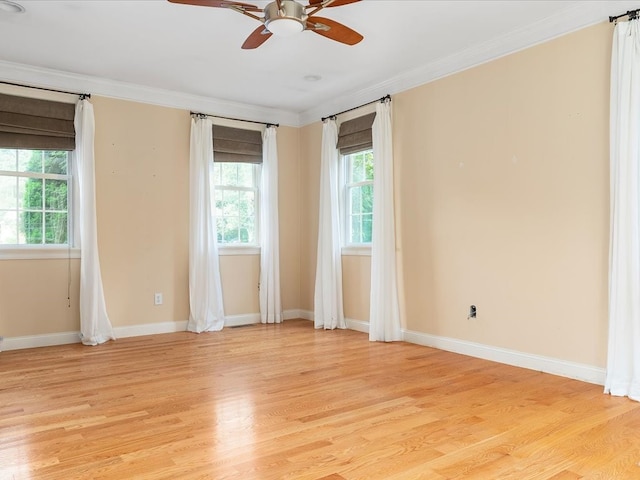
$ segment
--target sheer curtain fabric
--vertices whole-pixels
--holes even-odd
[[[369,327],[369,341],[394,341],[402,339],[397,282],[395,232],[393,155],[390,101],[377,103],[376,115],[372,128],[374,159],[373,218],[371,264],[370,320]]]
[[[338,132],[335,120],[329,119],[324,122],[321,152],[319,216],[317,258],[314,303],[314,320],[315,328],[324,329],[346,328],[343,311],[340,219],[339,204],[339,156],[337,148]]]
[[[72,164],[73,168],[74,200],[77,206],[74,216],[75,232],[75,243],[81,250],[80,277],[80,297],[79,302],[81,331],[80,335],[82,343],[86,345],[97,345],[115,338],[106,309],[98,250],[96,211],[94,142],[95,126],[93,107],[89,100],[83,99],[76,104],[74,123],[76,149]]]
[[[189,253],[189,293],[190,311],[187,330],[198,333],[209,331],[218,331],[222,329],[225,322],[216,232],[216,222],[213,205],[214,196],[212,183],[213,155],[212,138],[213,134],[211,118],[192,117],[191,124],[190,153],[190,222]]]
[[[282,323],[282,315],[280,284],[279,257],[279,229],[278,206],[278,164],[276,127],[268,126],[263,133],[263,159],[261,177],[261,203],[260,207],[261,247],[260,274],[260,290],[259,294],[261,323]]]
[[[610,121],[610,190],[611,200],[610,223],[609,320],[608,354],[605,392],[613,395],[624,396],[640,401],[640,177],[640,25],[638,19],[627,22],[620,22],[615,26],[612,55]]]

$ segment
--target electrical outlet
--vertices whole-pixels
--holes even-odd
[[[155,293],[154,296],[154,305],[158,306],[163,304],[163,294],[161,293]]]

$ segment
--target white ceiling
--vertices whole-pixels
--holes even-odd
[[[227,9],[178,5],[162,0],[18,0],[27,12],[13,15],[0,9],[0,80],[66,89],[149,102],[240,118],[302,126],[325,116],[412,87],[600,21],[640,6],[640,1],[553,0],[503,1],[368,0],[323,10],[320,15],[340,22],[365,35],[363,42],[349,47],[308,31],[291,38],[271,38],[257,50],[241,50],[244,39],[259,25],[257,21]],[[269,2],[244,0],[262,8]],[[318,81],[307,81],[307,76],[320,76]]]

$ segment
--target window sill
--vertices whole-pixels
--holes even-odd
[[[342,247],[341,252],[342,256],[371,256],[371,245],[354,245]]]
[[[0,247],[0,260],[23,260],[46,259],[80,259],[80,248],[69,248],[65,246],[40,246],[26,245],[24,246],[4,246]]]
[[[218,245],[218,252],[219,256],[226,256],[249,255],[260,255],[261,251],[260,246],[250,245]]]

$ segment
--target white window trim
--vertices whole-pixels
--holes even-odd
[[[341,252],[342,256],[371,256],[371,244],[351,244],[353,245],[342,246]]]
[[[75,160],[75,151],[68,151],[68,171],[67,175],[61,174],[39,173],[35,175],[29,172],[0,171],[4,175],[15,177],[62,180],[66,180],[68,191],[67,200],[68,244],[0,244],[0,260],[60,259],[75,258],[80,258],[80,249],[74,245],[76,236],[74,223],[76,203],[73,189],[74,181],[72,172],[74,167],[73,163]]]
[[[80,249],[74,246],[64,245],[38,244],[40,245],[0,245],[0,260],[21,260],[44,259],[80,259]],[[74,94],[34,89],[16,85],[0,84],[0,93],[25,97],[56,101],[72,104],[76,104],[78,100],[78,96]],[[74,202],[73,195],[70,195],[71,201],[68,205],[68,220],[70,227],[70,236],[69,241],[73,242],[73,232],[75,227],[73,223]],[[70,162],[75,161],[74,155],[75,151],[70,151]],[[69,183],[73,183],[72,175],[69,174]]]
[[[79,259],[81,254],[81,249],[74,247],[70,247],[63,245],[8,245],[6,246],[0,246],[0,260],[22,260],[45,259]]]
[[[218,190],[223,191],[240,191],[255,192],[255,242],[251,243],[246,243],[238,242],[230,243],[218,242],[219,255],[252,255],[256,252],[248,253],[243,253],[248,249],[256,249],[259,254],[261,234],[260,223],[260,211],[261,205],[260,203],[262,195],[261,188],[261,179],[262,171],[261,164],[253,164],[254,187],[249,187],[221,186],[213,184],[214,192]],[[222,250],[232,251],[237,248],[239,253],[222,253]]]
[[[261,251],[261,247],[256,245],[240,244],[222,244],[218,243],[218,256],[231,256],[254,255],[260,255]]]
[[[345,159],[346,155],[340,155],[339,180],[341,188],[339,190],[339,200],[342,231],[341,233],[342,239],[342,255],[357,256],[371,256],[371,243],[353,243],[349,242],[349,217],[347,213],[348,207],[347,190],[351,187],[355,187],[369,184],[373,185],[373,180],[366,180],[349,184],[347,183],[348,175],[348,163]]]

